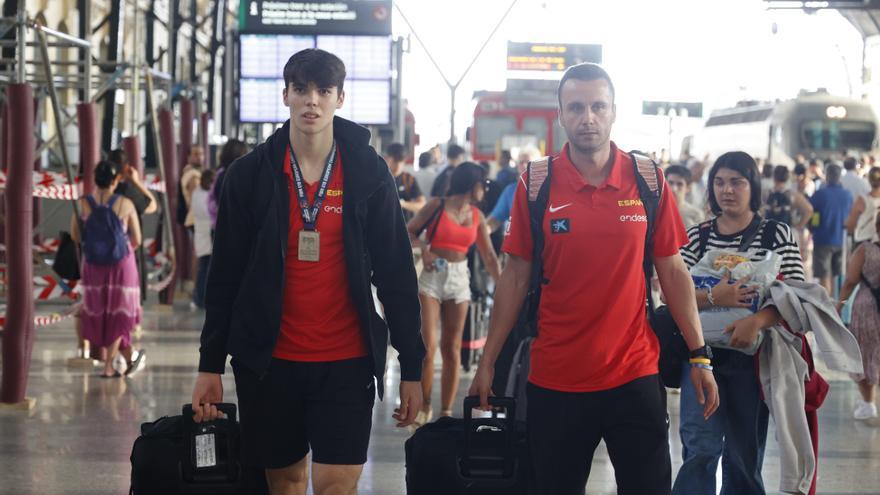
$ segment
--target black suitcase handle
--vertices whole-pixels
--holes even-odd
[[[218,410],[226,415],[229,420],[236,423],[237,417],[237,406],[233,403],[215,403],[214,405]],[[186,404],[182,406],[182,415],[187,419],[188,423],[193,423],[193,414],[192,404]]]
[[[183,481],[189,483],[227,483],[237,481],[240,477],[240,465],[237,447],[240,442],[237,432],[232,434],[227,430],[222,428],[222,424],[235,424],[237,420],[237,406],[232,403],[218,403],[213,405],[227,417],[205,422],[195,423],[191,404],[185,404],[182,408],[182,412],[184,427],[184,435],[181,471]],[[196,468],[196,455],[195,438],[197,434],[216,433],[222,435],[224,441],[221,446],[219,438],[215,438],[217,451],[217,463],[213,466]],[[220,452],[225,453],[226,458],[220,459]]]
[[[459,468],[458,473],[463,480],[479,480],[482,485],[491,482],[497,486],[512,486],[516,481],[518,461],[514,448],[514,442],[517,432],[515,416],[516,403],[513,397],[489,397],[488,402],[492,409],[492,418],[473,418],[472,410],[480,406],[479,396],[469,396],[464,399],[464,448],[458,463]],[[476,435],[483,434],[484,429],[497,433],[503,433],[504,441],[497,451],[500,455],[495,453],[475,452],[474,444]],[[499,410],[504,410],[505,418],[498,418]]]

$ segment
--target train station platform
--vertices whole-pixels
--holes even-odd
[[[67,494],[107,495],[128,493],[130,470],[129,454],[142,422],[180,413],[181,405],[189,401],[196,370],[199,334],[204,313],[190,310],[181,297],[173,310],[158,310],[148,305],[145,311],[142,339],[134,344],[147,350],[146,369],[131,378],[99,379],[98,370],[69,369],[67,359],[75,354],[75,336],[72,318],[37,330],[27,395],[37,400],[31,412],[0,412],[0,495]],[[824,371],[832,389],[820,412],[820,455],[818,493],[824,495],[880,494],[880,421],[862,422],[851,419],[858,393],[855,385],[844,375]],[[391,352],[386,380],[387,396],[384,402],[376,402],[369,457],[359,487],[359,494],[405,494],[404,442],[411,433],[395,427],[391,416],[397,400],[396,392],[399,375],[395,357]],[[613,470],[603,444],[594,458],[587,494],[616,494]],[[778,492],[779,457],[772,422],[763,473],[768,493]],[[670,394],[672,470],[676,473],[681,463],[681,447],[678,437],[678,395]],[[224,377],[225,400],[234,401],[236,396],[230,369]],[[463,373],[459,394],[464,395],[473,374]],[[439,360],[435,369],[439,379]]]

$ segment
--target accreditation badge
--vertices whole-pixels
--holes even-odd
[[[298,255],[298,261],[315,262],[319,262],[320,244],[320,235],[318,231],[304,230],[299,230]]]

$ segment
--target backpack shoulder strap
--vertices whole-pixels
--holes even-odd
[[[92,211],[93,211],[98,207],[97,203],[94,198],[93,195],[89,194],[84,196]]]
[[[426,241],[430,244],[434,237],[438,228],[441,219],[440,216],[441,216],[445,206],[445,197],[441,197],[439,206],[432,214],[430,218],[426,223],[423,229],[432,224],[431,229],[427,236]]]
[[[529,163],[526,172],[526,187],[530,229],[533,244],[531,270],[527,303],[526,320],[533,324],[532,329],[537,335],[537,310],[539,305],[541,292],[541,285],[545,282],[542,259],[545,242],[543,226],[544,215],[549,202],[552,168],[552,158],[549,156]]]
[[[633,164],[635,177],[641,201],[647,217],[647,227],[644,248],[643,267],[646,283],[646,300],[649,317],[653,320],[654,316],[654,305],[651,284],[654,269],[652,256],[653,250],[653,239],[657,216],[662,196],[662,186],[663,182],[660,176],[661,172],[657,164],[647,155],[638,151],[631,151],[629,155]]]
[[[761,240],[761,248],[765,250],[774,250],[779,244],[777,241],[778,222],[771,219],[765,219],[761,228],[762,235]]]
[[[535,161],[529,162],[526,175],[527,179],[528,199],[530,205],[537,201],[545,182],[547,182],[549,187],[549,181],[546,181],[550,174],[551,157],[545,157]]]
[[[713,226],[714,220],[708,220],[699,224],[698,237],[698,259],[701,259],[705,254]]]

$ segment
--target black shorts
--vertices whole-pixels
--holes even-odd
[[[376,393],[371,358],[365,357],[331,362],[297,362],[273,359],[264,378],[232,359],[239,404],[244,462],[248,465],[271,469],[285,468],[301,460],[312,450],[312,460],[317,463],[339,465],[360,465],[366,462],[372,422],[372,411]]]
[[[530,449],[539,493],[559,495],[582,495],[589,476],[594,452],[601,440],[605,440],[620,495],[668,495],[671,490],[671,465],[665,409],[661,395],[665,395],[658,374],[639,378],[613,389],[595,392],[573,393],[550,390],[527,383],[527,418]]]

